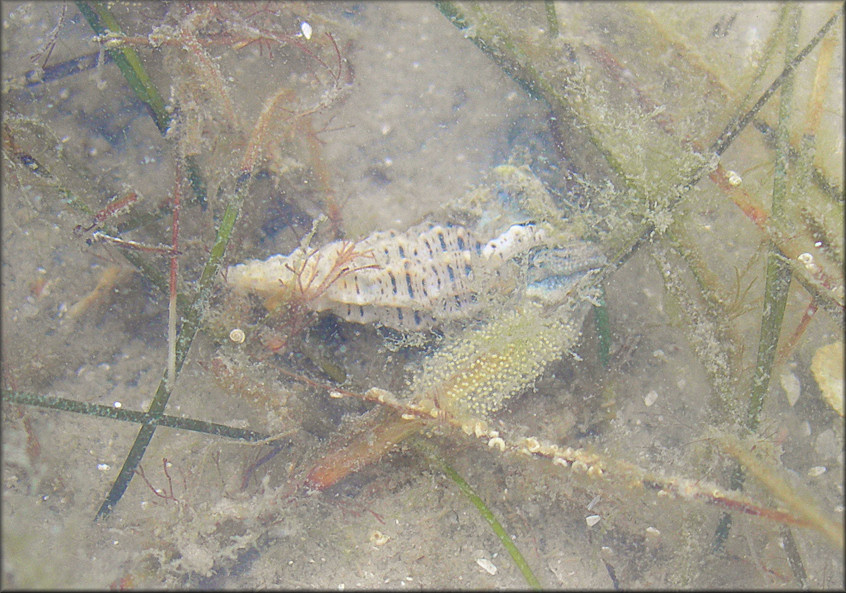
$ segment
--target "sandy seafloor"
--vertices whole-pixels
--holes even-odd
[[[324,493],[294,493],[290,484],[326,449],[332,433],[350,427],[340,420],[369,408],[289,381],[201,331],[174,389],[167,412],[272,433],[293,425],[298,429],[280,453],[257,470],[245,489],[240,485],[247,466],[269,451],[214,437],[159,427],[141,465],[153,487],[168,488],[161,461],[168,459],[175,502],[161,499],[137,475],[110,518],[92,521],[138,431],[135,426],[110,420],[3,403],[2,579],[4,588],[202,587],[217,588],[526,588],[526,582],[488,525],[449,479],[414,449],[403,448]],[[437,219],[438,211],[530,142],[547,147],[544,107],[529,97],[428,3],[356,3],[317,5],[316,34],[328,23],[355,76],[347,99],[320,114],[322,153],[348,238]],[[497,515],[544,586],[556,588],[669,587],[795,587],[783,548],[784,529],[779,524],[736,514],[724,552],[710,549],[721,510],[579,477],[545,463],[501,454],[462,434],[446,431],[432,440]],[[165,366],[167,301],[156,288],[129,269],[83,313],[69,313],[92,292],[106,269],[123,261],[116,248],[88,244],[72,230],[88,220],[20,171],[16,180],[4,161],[2,260],[2,340],[4,388],[140,410],[148,408]],[[591,317],[576,354],[552,365],[535,386],[496,416],[495,424],[565,444],[578,444],[659,472],[727,484],[726,458],[701,444],[707,438],[709,379],[681,331],[672,325],[654,260],[642,249],[606,285],[616,355],[613,378],[603,377]],[[84,179],[71,185],[100,205],[127,187],[144,197],[135,207],[151,209],[171,191],[174,159],[143,108],[133,99],[113,63],[4,96],[4,118],[37,116],[68,152],[66,176]],[[776,380],[764,411],[763,432],[779,449],[779,470],[803,491],[812,491],[827,515],[843,521],[843,422],[822,402],[807,367],[816,348],[838,339],[840,329],[822,311],[786,368],[803,388],[793,406]],[[323,331],[348,371],[352,388],[399,387],[398,370],[416,354],[392,351],[372,329],[345,325]],[[34,54],[63,13],[60,3],[3,4],[3,81],[30,71]],[[291,250],[310,222],[286,230],[286,211],[248,200],[228,261]],[[268,93],[284,83],[285,68],[252,48],[228,53],[218,65],[232,80],[232,101],[250,122]],[[843,556],[812,530],[794,530],[811,587],[843,587]],[[186,206],[183,214],[184,276],[196,278],[213,234],[216,195],[208,212]],[[71,4],[50,63],[95,51],[91,31]],[[220,355],[241,365],[270,394],[255,401],[216,383],[209,366]],[[707,228],[743,227],[734,208],[719,201],[695,213]],[[300,216],[316,216],[323,206],[316,192],[292,199]],[[317,184],[302,168],[292,167],[287,188]],[[138,20],[161,18],[163,11],[142,3]],[[774,500],[753,483],[749,495],[768,507]],[[325,419],[290,418],[290,409],[324,413]],[[307,19],[308,5],[294,5],[284,18]],[[259,177],[256,190],[272,196],[273,184]],[[788,315],[802,310],[799,297],[788,305]],[[220,158],[204,165],[235,167]],[[150,69],[162,68],[161,59],[151,56]],[[166,224],[156,240],[169,241]],[[737,252],[755,251],[741,241]]]

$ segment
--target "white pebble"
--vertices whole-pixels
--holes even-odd
[[[475,561],[480,567],[491,575],[495,575],[498,569],[491,561],[486,558],[479,558]]]
[[[842,453],[842,449],[838,442],[835,432],[830,427],[817,435],[814,446],[816,454],[822,459],[835,459]]]
[[[598,515],[590,515],[585,518],[586,524],[590,527],[594,526],[595,525],[600,521],[601,517]]]
[[[788,370],[784,370],[780,376],[780,383],[785,392],[789,404],[792,408],[797,401],[801,393],[801,385],[799,380],[795,374]]]
[[[658,394],[656,390],[651,390],[643,398],[645,406],[650,407],[656,402],[658,398]]]
[[[599,503],[601,499],[601,495],[596,495],[590,502],[586,507],[588,511],[590,511]]]
[[[311,26],[307,21],[303,21],[300,26],[301,32],[303,36],[306,40],[310,40],[313,31]]]

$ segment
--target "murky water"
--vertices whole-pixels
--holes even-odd
[[[727,133],[838,10],[838,4],[641,6],[556,4],[553,18],[543,4],[460,6],[410,3],[117,5],[111,9],[127,38],[99,40],[75,4],[3,3],[3,584],[8,587],[120,586],[305,587],[526,587],[526,581],[489,525],[431,456],[430,443],[492,509],[544,587],[842,587],[843,457],[842,387],[843,263],[842,23],[835,24],[739,134]],[[139,433],[139,423],[10,402],[43,396],[131,411],[148,410],[168,368],[168,295],[175,193],[179,196],[178,268],[179,314],[185,318],[228,208],[244,197],[221,267],[294,251],[308,237],[310,248],[427,223],[472,229],[487,247],[516,224],[589,241],[603,252],[608,266],[556,302],[536,310],[529,292],[570,262],[533,247],[491,270],[470,311],[423,333],[343,321],[284,292],[266,299],[232,293],[220,273],[164,413],[279,437],[260,444],[159,425],[128,487],[107,517],[93,521]],[[165,138],[106,49],[134,48],[175,125]],[[502,165],[531,173],[532,186],[496,180]],[[774,277],[790,278],[782,320],[773,316],[780,293]],[[419,291],[450,273],[449,262],[407,289]],[[761,321],[779,341],[774,356],[767,358]],[[486,393],[484,406],[459,404]]]

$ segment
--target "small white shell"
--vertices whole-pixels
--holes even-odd
[[[387,543],[390,539],[390,537],[377,530],[371,532],[369,539],[372,544],[378,547],[380,547]]]
[[[477,564],[490,575],[495,575],[498,569],[491,561],[486,558],[479,558],[475,560]]]
[[[494,437],[489,440],[488,445],[491,448],[497,447],[501,452],[505,452],[505,444],[504,440],[500,437]]]
[[[300,25],[300,29],[303,37],[307,40],[310,40],[313,31],[311,26],[307,21],[302,21]]]
[[[648,407],[652,406],[657,400],[659,396],[656,390],[651,390],[643,397],[644,405]]]
[[[742,182],[741,176],[735,171],[729,170],[727,173],[727,180],[730,185],[734,187],[740,186]]]

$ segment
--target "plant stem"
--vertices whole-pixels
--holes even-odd
[[[558,20],[553,0],[544,0],[545,10],[547,21],[548,30],[547,32],[550,38],[556,38],[559,34]]]
[[[642,189],[629,182],[619,159],[626,157],[613,152],[580,116],[567,97],[566,78],[551,79],[528,59],[521,47],[494,18],[475,6],[466,12],[454,2],[436,2],[436,7],[453,25],[462,30],[469,39],[534,98],[542,99],[550,105],[559,120],[572,120],[604,158],[625,188],[636,193],[640,201],[645,202]],[[780,74],[759,98],[752,108],[732,120],[703,154],[721,156],[766,104],[841,18],[843,11],[842,6],[829,19],[802,50],[788,61]],[[674,176],[677,181],[662,188],[661,193],[668,195],[667,210],[671,209],[706,175],[713,170],[715,162],[708,161],[695,165]],[[653,224],[647,222],[618,241],[613,241],[615,248],[610,257],[612,267],[622,264],[643,244],[650,239],[655,229]],[[543,48],[528,48],[538,52]]]
[[[124,44],[107,50],[135,94],[148,108],[155,124],[162,135],[166,135],[171,123],[171,116],[163,99],[144,68],[135,49]],[[122,35],[122,31],[117,21],[105,5],[99,2],[86,2],[78,0],[76,5],[94,31],[101,37],[112,35]],[[186,156],[186,164],[188,177],[198,203],[204,210],[207,203],[205,183],[192,156]]]
[[[723,154],[742,130],[750,123],[761,109],[789,77],[790,79],[795,70],[822,40],[843,14],[842,6],[822,27],[802,50],[791,60],[787,64],[780,74],[760,97],[753,107],[741,117],[731,122],[713,144],[709,150],[719,155]]]
[[[480,514],[490,526],[508,552],[515,564],[521,572],[529,587],[535,590],[541,590],[542,586],[533,573],[531,569],[505,529],[485,503],[457,471],[448,464],[446,460],[437,453],[432,445],[419,438],[415,438],[412,442],[413,446],[424,453],[432,462],[436,463],[443,472],[454,482],[465,497],[476,507]]]
[[[172,238],[171,245],[173,252],[169,259],[170,263],[168,320],[168,343],[167,374],[168,388],[172,390],[176,377],[176,354],[177,300],[178,265],[179,233],[179,217],[181,206],[181,194],[182,176],[180,160],[176,159],[176,171],[172,204]]]
[[[165,107],[165,103],[143,66],[137,54],[133,48],[121,44],[118,48],[111,48],[107,50],[116,63],[138,98],[145,103],[150,110],[154,121],[162,134],[166,134],[171,118]],[[91,2],[77,1],[76,5],[96,34],[102,37],[112,34],[122,35],[121,28],[106,6],[98,2]]]
[[[176,345],[174,380],[180,371],[194,338],[199,329],[227,245],[252,178],[251,171],[244,171],[238,178],[233,192],[226,206],[209,259],[204,267],[194,301],[182,325]],[[105,500],[98,511],[95,520],[108,516],[127,488],[137,468],[155,431],[155,424],[145,424],[140,430],[119,474]],[[166,373],[158,387],[148,413],[156,418],[162,416],[171,393]]]
[[[108,418],[119,421],[162,426],[252,442],[266,440],[269,436],[262,433],[194,419],[177,417],[167,415],[155,416],[148,413],[103,405],[84,402],[58,397],[3,390],[2,399],[7,402],[87,415]]]
[[[771,243],[767,261],[765,293],[757,360],[746,424],[750,431],[756,430],[765,395],[768,389],[779,338],[792,274],[789,266],[779,254],[774,244]],[[779,113],[771,217],[777,221],[783,218],[784,204],[787,198],[788,188],[788,158],[790,113],[792,101],[793,77],[789,76],[785,80],[781,94]],[[800,13],[797,7],[793,6],[789,19],[785,57],[788,64],[796,50]]]
[[[607,369],[610,363],[611,330],[605,298],[605,291],[604,284],[600,284],[599,288],[601,292],[597,305],[593,307],[595,324],[598,338],[598,355],[602,367]]]
[[[767,259],[765,291],[756,363],[745,422],[746,427],[751,433],[757,430],[765,396],[768,391],[792,274],[790,267],[771,240]],[[787,189],[787,171],[789,140],[789,118],[792,93],[793,69],[788,70],[790,65],[794,63],[799,23],[799,11],[794,5],[790,10],[785,51],[786,68],[777,80],[782,79],[782,91],[779,111],[771,218],[777,221],[782,217],[784,200]],[[726,513],[722,518],[715,534],[714,549],[721,549],[728,536],[731,525],[731,517]],[[745,481],[745,473],[739,465],[732,470],[731,489],[742,489]],[[763,105],[760,99],[756,105]]]

